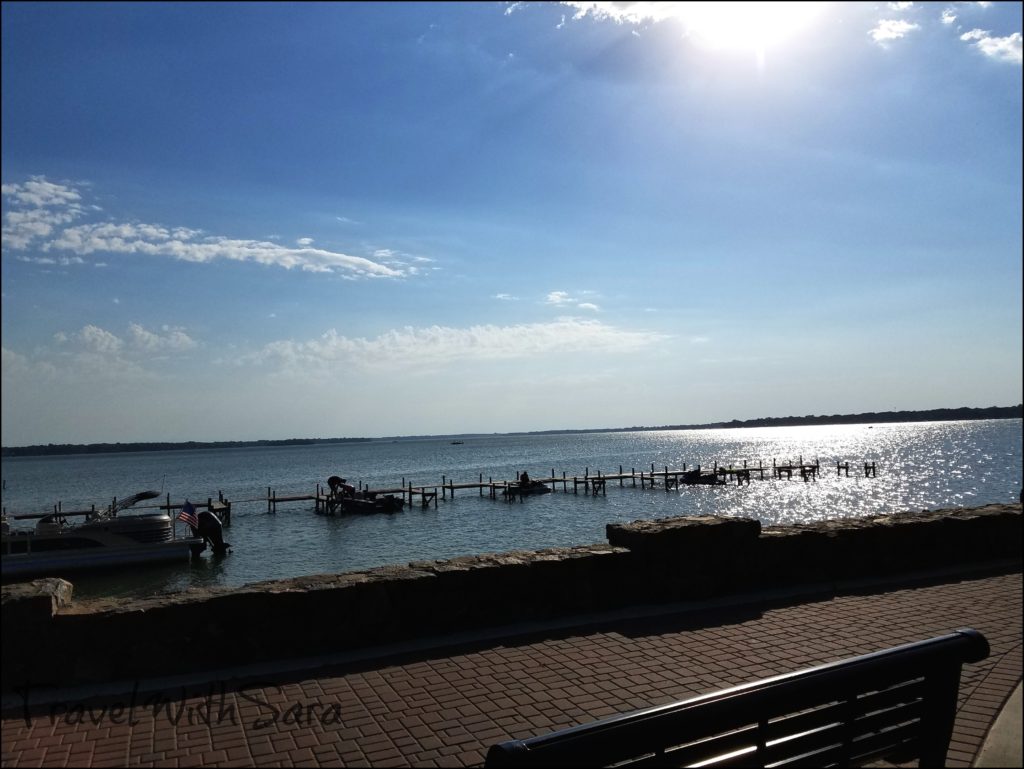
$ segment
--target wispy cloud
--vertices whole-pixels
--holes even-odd
[[[1022,34],[1018,32],[1004,37],[993,37],[990,32],[979,29],[974,29],[961,35],[960,39],[971,44],[989,58],[1014,64],[1022,65]]]
[[[90,323],[75,331],[53,333],[53,345],[37,347],[31,354],[23,354],[7,348],[3,349],[2,374],[4,381],[21,389],[35,387],[46,383],[57,384],[80,380],[125,385],[129,382],[149,382],[167,374],[166,365],[175,363],[202,346],[183,329],[165,326],[158,330],[151,330],[138,323],[130,323],[126,331],[119,334]]]
[[[75,258],[98,253],[158,256],[199,263],[221,260],[255,263],[313,272],[334,273],[349,278],[401,278],[418,273],[418,268],[402,255],[392,250],[379,250],[370,258],[314,247],[312,238],[302,237],[294,248],[268,241],[211,235],[186,227],[167,227],[157,224],[112,221],[71,224],[87,214],[80,190],[74,186],[50,182],[42,177],[33,177],[23,184],[3,184],[2,193],[8,210],[4,214],[2,236],[4,250],[20,251],[32,248],[35,254],[24,259],[42,264],[76,264]],[[40,253],[64,252],[49,263]]]
[[[534,359],[555,354],[570,355],[573,351],[639,353],[671,338],[659,332],[621,329],[592,320],[565,318],[548,323],[505,325],[403,327],[370,338],[348,337],[332,328],[313,340],[280,339],[256,348],[236,350],[229,356],[213,357],[210,364],[282,379],[336,381],[339,375],[361,376],[376,373],[428,373],[461,363],[482,363]],[[3,348],[3,380],[24,389],[34,382],[60,383],[80,379],[93,382],[144,383],[181,376],[184,361],[194,361],[209,346],[191,336],[184,328],[165,326],[155,330],[133,322],[125,330],[115,332],[90,323],[74,331],[54,333],[52,343],[27,354],[8,348]]]
[[[575,307],[586,310],[593,311],[597,311],[601,308],[596,304],[571,295],[567,291],[556,290],[548,293],[544,300],[545,304],[561,307]],[[587,296],[593,292],[582,292]]]
[[[463,328],[436,326],[421,328],[407,327],[390,331],[372,339],[347,337],[332,329],[316,339],[305,341],[286,340],[270,343],[254,354],[238,357],[232,362],[238,365],[265,365],[282,372],[301,376],[318,371],[324,372],[340,368],[433,368],[460,361],[475,361],[523,359],[575,349],[594,351],[639,351],[666,339],[665,335],[651,332],[622,330],[596,321],[565,318],[554,322],[505,326],[480,325]]]

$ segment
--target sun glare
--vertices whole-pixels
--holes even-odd
[[[806,29],[822,11],[825,3],[815,2],[693,2],[682,5],[682,19],[690,35],[699,43],[711,49],[755,52],[761,59],[768,50],[779,47]]]

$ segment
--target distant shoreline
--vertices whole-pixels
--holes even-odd
[[[1014,406],[1002,407],[935,409],[918,411],[872,412],[848,415],[771,417],[748,420],[685,425],[638,426],[615,428],[569,429],[499,433],[466,433],[446,435],[425,435],[385,436],[378,438],[300,438],[272,440],[196,442],[151,442],[35,445],[20,447],[1,447],[0,457],[53,456],[88,454],[256,447],[299,446],[420,438],[484,437],[498,434],[511,435],[535,435],[672,430],[724,429],[733,428],[858,424],[867,423],[893,423],[1024,418],[1024,403]]]

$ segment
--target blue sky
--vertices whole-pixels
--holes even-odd
[[[2,444],[410,435],[696,423],[755,417],[1017,404],[1022,400],[1021,3],[558,3],[62,4],[6,2],[2,4]]]

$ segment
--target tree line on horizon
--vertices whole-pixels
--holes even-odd
[[[1023,418],[1024,404],[1009,407],[951,408],[914,411],[870,412],[857,414],[821,416],[817,415],[774,417],[700,424],[533,431],[507,434],[537,434],[619,432],[653,430],[684,430],[786,426],[829,425],[888,422],[892,423],[907,422],[974,420]],[[74,444],[50,444],[0,448],[2,457],[44,456],[106,453],[282,446],[293,446],[368,441],[376,439],[368,438],[293,438],[246,441],[182,442],[149,442]],[[449,437],[445,436],[389,436],[383,439],[418,437]]]

